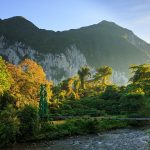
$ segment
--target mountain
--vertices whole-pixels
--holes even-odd
[[[150,63],[150,45],[138,37],[131,31],[120,26],[112,22],[104,21],[100,22],[100,23],[77,29],[72,29],[67,31],[57,32],[52,31],[48,30],[40,29],[31,22],[24,18],[20,16],[16,16],[8,19],[0,20],[0,54],[7,60],[13,63],[17,64],[22,60],[26,58],[30,58],[35,60],[39,62],[43,67],[47,74],[48,78],[58,81],[70,76],[74,75],[81,66],[87,64],[94,68],[104,65],[108,65],[112,67],[117,73],[116,78],[122,80],[126,78],[122,76],[127,76],[129,64]]]

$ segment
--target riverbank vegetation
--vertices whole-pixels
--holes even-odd
[[[0,131],[0,147],[10,146],[18,142],[32,141],[57,139],[66,136],[78,135],[101,132],[112,129],[134,126],[146,125],[146,122],[111,119],[108,117],[114,117],[118,118],[122,117],[126,118],[150,117],[150,64],[134,65],[130,66],[131,75],[127,86],[118,86],[111,82],[112,68],[108,66],[103,66],[97,69],[95,73],[91,74],[90,68],[87,66],[82,66],[75,76],[63,81],[57,85],[54,85],[52,81],[48,81],[42,67],[32,60],[26,59],[17,66],[4,61],[0,56]],[[45,88],[46,104],[46,118],[41,119],[41,108],[39,104],[41,101],[41,93],[40,88],[42,84]],[[56,121],[61,120],[63,121]]]

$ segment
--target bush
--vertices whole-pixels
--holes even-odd
[[[0,110],[6,109],[5,108],[6,106],[10,104],[14,106],[15,108],[16,102],[15,98],[8,93],[9,92],[4,92],[4,94],[2,95],[0,95]]]
[[[53,131],[55,131],[57,129],[55,125],[53,123],[49,122],[42,122],[41,125],[40,132],[43,133],[47,133]]]
[[[41,133],[41,138],[43,134],[43,137],[48,140],[57,139],[66,136],[79,135],[83,135],[92,133],[96,133],[102,131],[110,130],[113,129],[126,127],[128,125],[127,122],[127,121],[114,120],[110,119],[112,120],[107,119],[99,120],[91,118],[80,118],[76,119],[71,119],[66,121],[65,123],[61,124],[56,124],[44,123],[41,129],[42,129],[40,133]]]
[[[20,125],[21,139],[22,137],[25,141],[26,140],[31,137],[31,138],[35,136],[38,130],[38,113],[37,108],[33,107],[35,106],[30,105],[26,105],[25,107],[20,110],[18,114],[20,121]]]
[[[119,88],[115,85],[109,85],[111,86],[107,86],[104,92],[103,94],[102,92],[102,99],[109,100],[115,100],[120,99],[121,95],[119,91]]]
[[[82,119],[78,119],[68,120],[65,125],[69,130],[71,135],[72,134],[81,134],[90,133],[94,133],[98,131],[99,127],[99,121],[98,123],[97,119],[83,118]]]
[[[122,128],[128,126],[128,125],[127,121],[118,120],[112,119],[102,119],[100,122],[100,127],[102,131],[104,131],[114,129]]]
[[[121,98],[121,104],[120,104],[122,112],[127,113],[125,114],[136,113],[140,111],[141,111],[141,110],[144,106],[144,96],[140,94],[128,94],[126,95]]]
[[[11,106],[13,105],[8,105],[2,112],[1,110],[0,117],[0,147],[4,147],[14,144],[16,141],[17,134],[19,134],[19,120],[16,115],[16,110]]]

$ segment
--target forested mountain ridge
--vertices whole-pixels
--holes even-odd
[[[96,68],[103,65],[107,65],[111,66],[115,70],[122,72],[127,72],[129,64],[138,64],[145,63],[149,62],[150,58],[150,45],[136,36],[133,32],[127,29],[123,28],[112,22],[104,21],[90,26],[84,27],[77,29],[72,29],[67,31],[57,32],[37,28],[33,23],[22,17],[16,16],[18,17],[7,18],[9,19],[0,20],[0,36],[4,37],[2,41],[8,44],[1,45],[0,53],[3,57],[7,57],[10,62],[13,60],[9,60],[6,51],[11,51],[15,52],[15,57],[18,57],[18,61],[27,58],[33,59],[39,62],[43,67],[50,79],[54,79],[55,80],[65,78],[72,75],[76,73],[79,68],[86,63],[92,67]],[[16,47],[16,42],[21,42],[24,46],[19,47],[20,51],[24,51],[25,55],[18,55],[18,47]],[[3,53],[5,49],[5,54]],[[50,72],[55,72],[53,74]]]
[[[141,146],[141,148],[148,149],[148,148],[140,144],[144,142],[149,147],[148,125],[150,116],[150,79],[149,44],[140,39],[130,31],[119,26],[112,22],[102,21],[101,23],[78,29],[61,32],[48,31],[40,29],[30,22],[21,17],[16,17],[4,20],[0,20],[0,108],[0,149],[13,146],[16,142],[21,150],[20,144],[23,143],[25,144],[30,142],[31,149],[40,143],[39,148],[44,147],[40,141],[50,141],[62,138],[82,135],[95,134],[109,131],[115,129],[125,128],[125,132],[121,132],[121,134],[126,134],[127,139],[125,143],[129,141],[126,129],[133,127],[144,129],[146,133],[136,139],[137,147],[132,149],[137,149]],[[112,147],[112,142],[108,142],[108,146],[99,135],[98,141],[98,145]],[[97,145],[89,145],[87,148],[87,141],[85,149],[93,148],[98,149]],[[130,146],[126,145],[127,149],[132,146],[133,140]],[[127,80],[128,71],[131,74]],[[134,136],[141,135],[140,131]],[[118,143],[116,138],[114,143]],[[47,143],[48,147],[52,143]],[[73,144],[75,149],[77,144]],[[63,146],[59,143],[60,148]],[[139,139],[141,142],[139,145]]]

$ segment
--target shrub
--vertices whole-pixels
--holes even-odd
[[[16,137],[18,133],[19,135],[19,120],[16,115],[16,110],[11,106],[13,105],[8,105],[2,112],[1,110],[0,117],[0,147],[4,147],[14,144],[16,141]]]
[[[41,125],[40,131],[41,133],[45,133],[49,132],[54,131],[57,129],[55,125],[53,123],[49,122],[42,122]]]
[[[97,132],[99,128],[98,129],[99,125],[99,121],[98,123],[97,119],[83,118],[81,119],[75,119],[67,121],[66,124],[68,124],[70,129],[75,129],[73,130],[69,130],[75,132],[77,134],[93,133]]]
[[[3,95],[0,95],[0,110],[6,109],[5,108],[6,106],[10,104],[14,106],[15,108],[16,102],[15,98],[8,93],[9,92],[4,92]]]
[[[102,131],[104,131],[114,129],[126,127],[128,125],[127,122],[128,121],[124,121],[112,119],[104,119],[100,121],[100,127]]]
[[[144,106],[144,99],[143,95],[139,94],[128,94],[126,95],[121,98],[121,105],[120,103],[121,109],[122,111],[128,114],[131,113],[136,113],[140,111]]]
[[[109,100],[115,100],[120,99],[121,94],[119,92],[119,88],[118,87],[114,85],[109,85],[111,86],[107,86],[104,92],[103,94],[102,92],[102,99]]]
[[[25,107],[20,110],[18,114],[20,121],[20,127],[21,137],[25,139],[23,140],[27,140],[27,138],[28,138],[32,137],[31,138],[35,136],[38,130],[38,115],[37,108],[31,105],[26,105]]]

